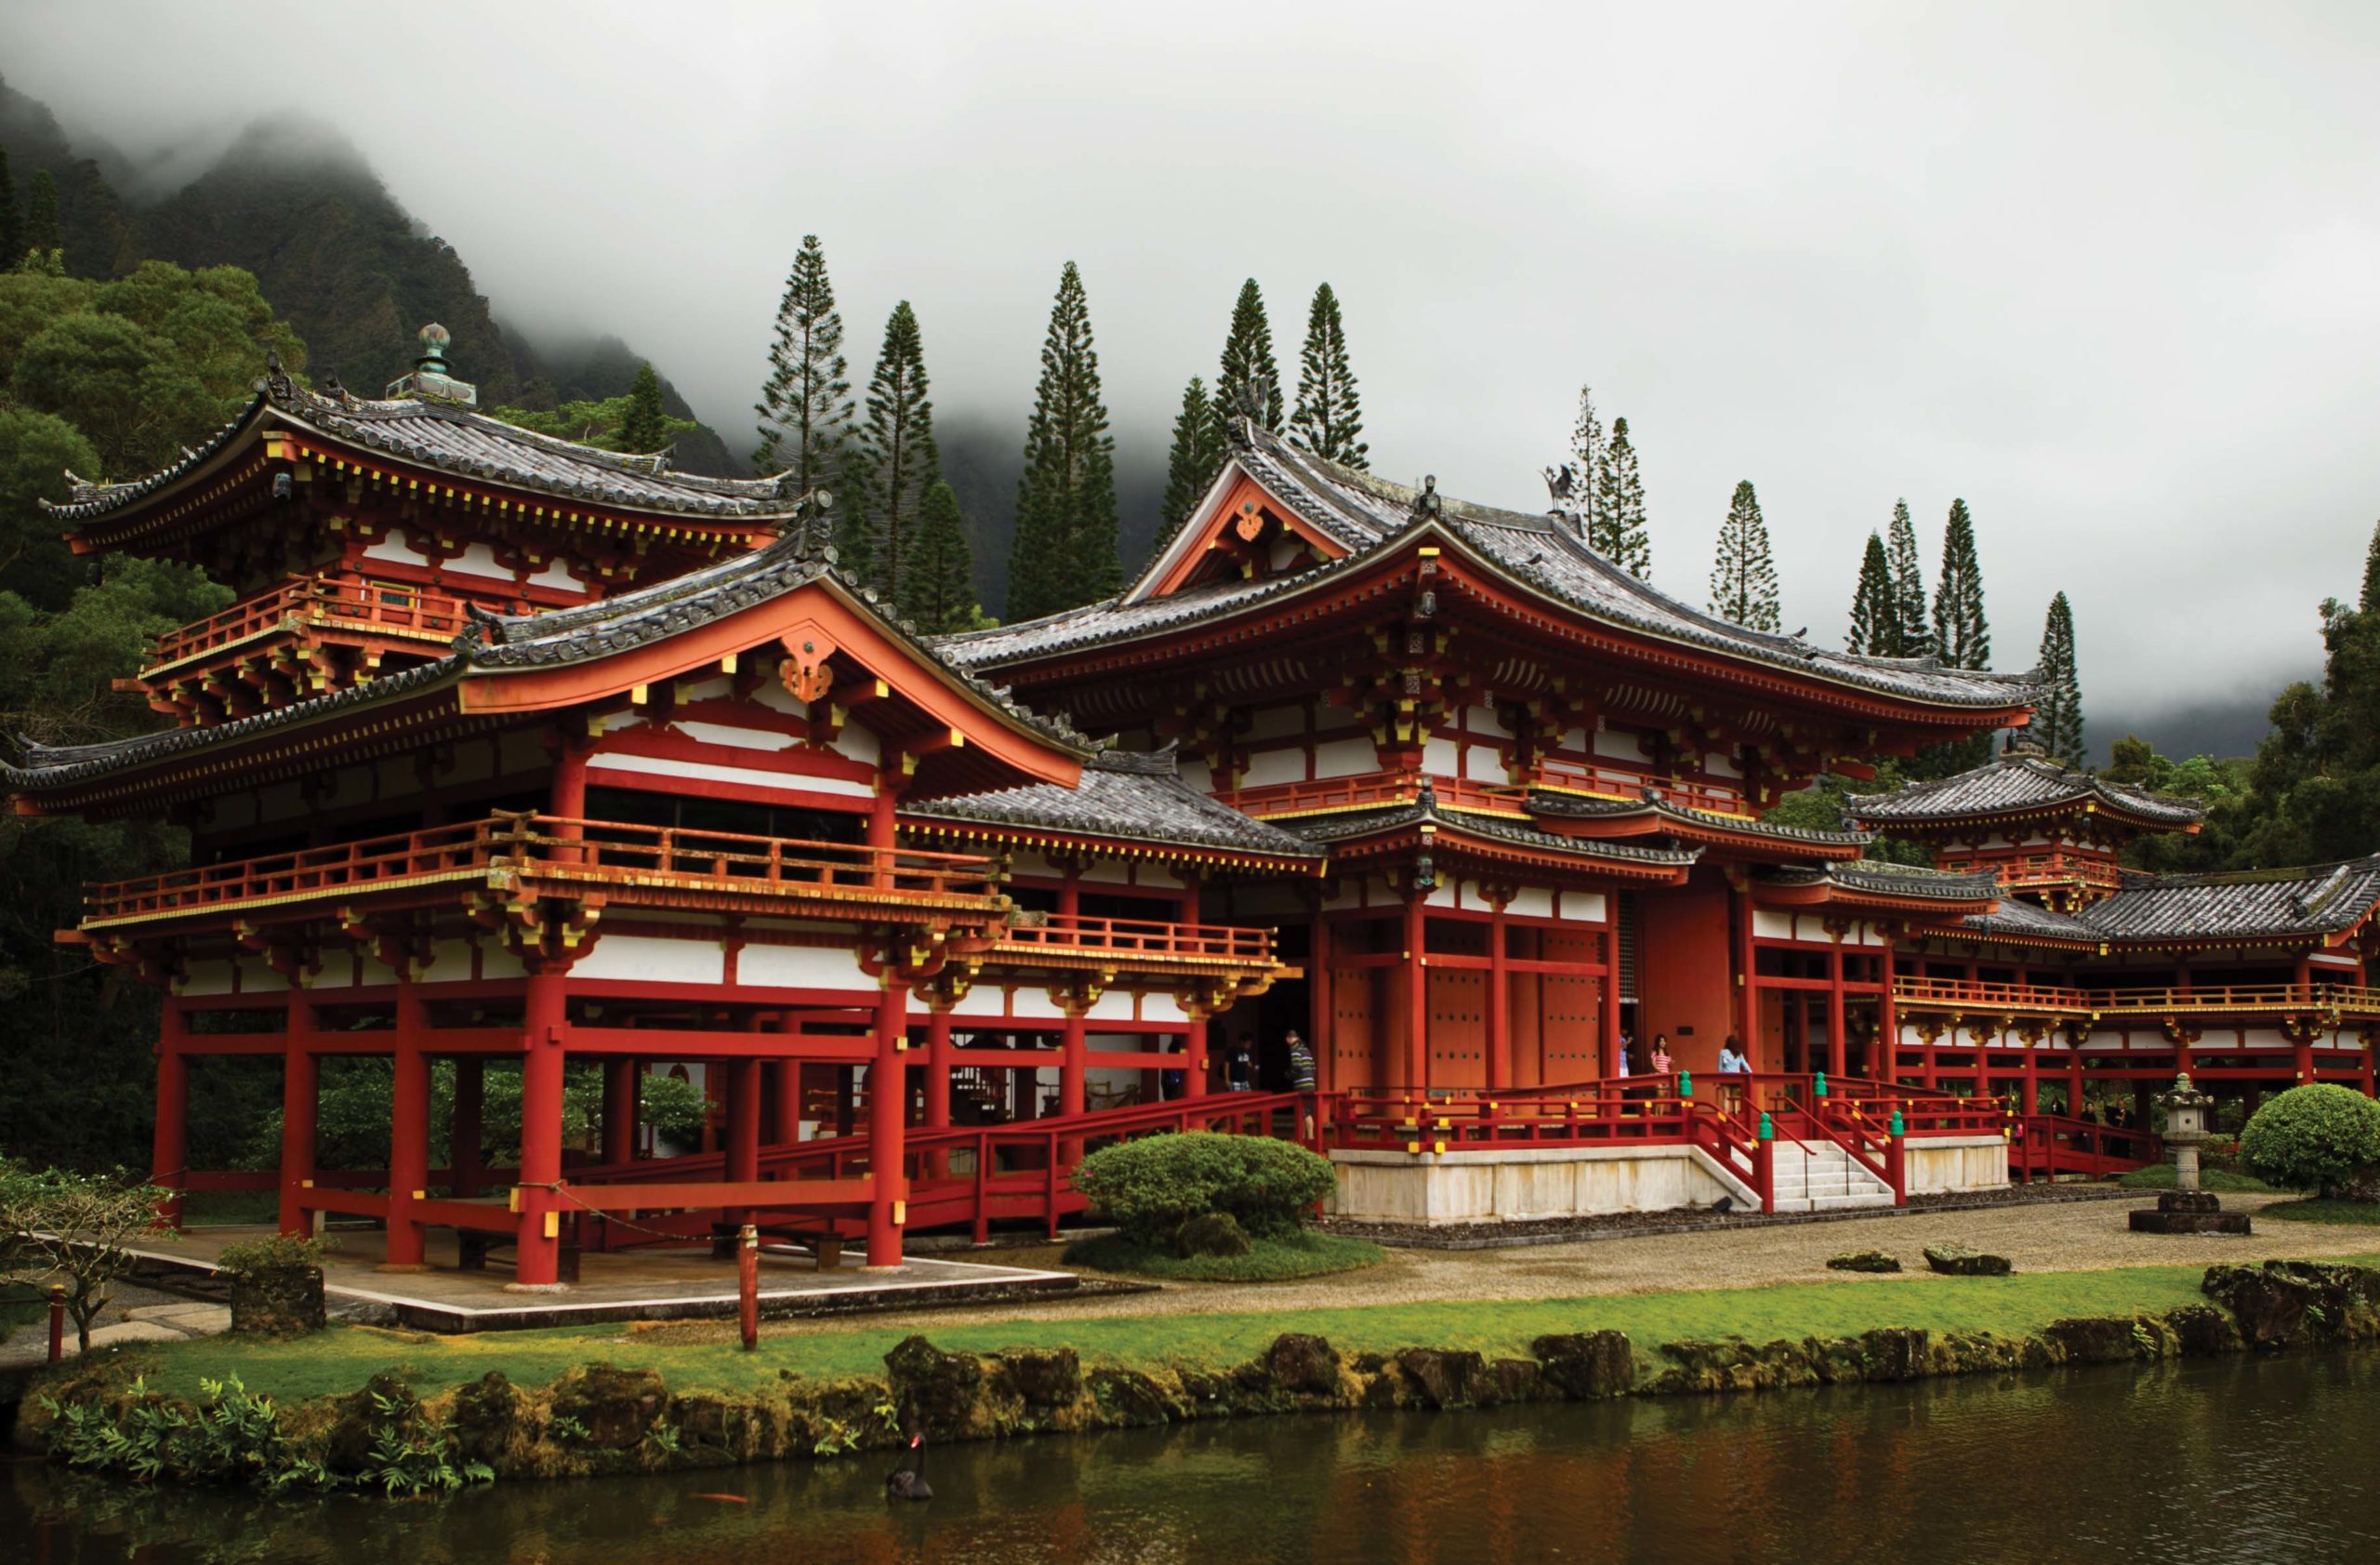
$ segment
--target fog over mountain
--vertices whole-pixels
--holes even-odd
[[[1288,379],[1317,281],[1342,296],[1375,467],[1491,504],[1541,508],[1538,468],[1562,455],[1580,383],[1630,422],[1644,463],[1658,584],[1698,602],[1734,483],[1755,482],[1775,539],[1788,625],[1839,643],[1864,538],[1907,496],[1931,554],[1952,496],[1974,510],[1999,667],[2030,665],[2051,594],[2072,597],[2094,749],[2135,727],[2171,749],[2242,749],[2278,684],[2319,668],[2315,604],[2354,590],[2380,498],[2367,431],[2380,378],[2380,167],[2379,10],[2361,6],[1623,7],[1200,7],[1191,13],[1089,5],[917,9],[899,31],[848,7],[423,6],[403,27],[370,10],[20,1],[0,12],[0,60],[134,203],[168,202],[263,117],[297,113],[337,128],[403,207],[461,257],[497,320],[538,344],[611,336],[654,360],[741,459],[784,272],[803,232],[824,238],[862,382],[893,302],[916,305],[952,474],[995,556],[1060,264],[1082,264],[1118,443],[1128,550],[1150,533],[1169,422],[1187,376],[1211,374],[1239,280],[1261,280]]]

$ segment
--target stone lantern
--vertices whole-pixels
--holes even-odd
[[[2173,1089],[2156,1100],[2167,1112],[2163,1139],[2175,1152],[2176,1189],[2161,1195],[2155,1211],[2135,1211],[2129,1215],[2133,1232],[2249,1234],[2248,1214],[2222,1212],[2218,1196],[2200,1189],[2200,1147],[2207,1138],[2207,1112],[2213,1102],[2211,1095],[2196,1090],[2186,1072],[2178,1076]]]

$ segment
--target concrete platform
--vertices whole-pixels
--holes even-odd
[[[737,1307],[734,1264],[696,1250],[587,1253],[581,1259],[581,1282],[553,1291],[512,1292],[506,1268],[461,1271],[453,1234],[431,1234],[429,1270],[380,1272],[385,1235],[374,1227],[329,1231],[337,1247],[324,1260],[325,1302],[331,1313],[343,1318],[446,1333],[559,1327],[628,1320],[733,1317]],[[1071,1273],[915,1256],[892,1271],[867,1271],[855,1257],[822,1273],[809,1254],[781,1246],[761,1253],[760,1300],[763,1318],[776,1319],[1034,1299],[1077,1292],[1079,1280]],[[135,1278],[152,1286],[210,1295],[221,1291],[211,1264],[226,1246],[270,1236],[266,1227],[194,1227],[178,1243],[139,1248]]]

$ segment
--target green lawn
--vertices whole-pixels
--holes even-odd
[[[2252,1175],[2217,1169],[2202,1169],[2201,1188],[2215,1193],[2272,1193],[2277,1187]],[[2117,1182],[2129,1189],[2171,1190],[2176,1188],[2176,1172],[2172,1164],[2157,1163],[2125,1174]]]
[[[2294,1200],[2272,1203],[2256,1213],[2258,1218],[2270,1217],[2288,1221],[2343,1226],[2380,1226],[2380,1203],[2305,1198]]]
[[[1319,1333],[1342,1350],[1391,1351],[1419,1346],[1475,1350],[1490,1356],[1526,1356],[1538,1334],[1612,1328],[1626,1332],[1644,1353],[1676,1339],[1834,1337],[1888,1326],[2027,1335],[2057,1318],[2160,1312],[2201,1300],[2202,1267],[2158,1267],[1963,1280],[1922,1274],[1763,1288],[1546,1300],[1357,1305],[1321,1309],[1223,1311],[1150,1319],[1037,1320],[1025,1315],[989,1323],[928,1328],[939,1346],[974,1351],[1072,1346],[1091,1364],[1169,1364],[1213,1370],[1247,1361],[1283,1331]],[[670,1343],[620,1326],[432,1338],[344,1326],[290,1344],[222,1337],[156,1348],[153,1386],[194,1395],[199,1378],[238,1373],[250,1388],[289,1398],[354,1390],[374,1372],[391,1369],[424,1393],[451,1386],[499,1369],[522,1384],[545,1385],[575,1366],[595,1360],[658,1369],[674,1389],[752,1390],[775,1383],[782,1370],[822,1378],[881,1373],[881,1358],[906,1332],[861,1324],[765,1339],[760,1352],[746,1355],[730,1343]],[[1360,1298],[1366,1284],[1356,1278],[1347,1291]]]
[[[1289,1238],[1255,1240],[1246,1255],[1179,1257],[1169,1251],[1138,1244],[1115,1232],[1074,1242],[1064,1251],[1062,1263],[1106,1272],[1201,1281],[1250,1282],[1287,1280],[1356,1270],[1381,1264],[1387,1253],[1380,1245],[1365,1240],[1304,1230]]]

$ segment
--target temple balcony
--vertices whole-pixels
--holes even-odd
[[[2135,988],[2089,988],[1902,976],[1894,978],[1894,1002],[1901,1012],[2038,1016],[2053,1020],[2183,1016],[2231,1016],[2249,1020],[2315,1015],[2349,1020],[2380,1020],[2380,988],[2332,984],[2202,985]]]
[[[1522,817],[1527,794],[1540,791],[1634,802],[1648,796],[1674,807],[1744,818],[1756,816],[1741,791],[1720,784],[1658,777],[1646,773],[1549,758],[1533,766],[1525,782],[1491,782],[1429,774],[1427,779],[1439,805]],[[1342,776],[1274,784],[1215,793],[1216,799],[1256,818],[1270,819],[1388,807],[1414,802],[1424,775],[1414,771],[1381,771]]]
[[[1030,913],[1014,908],[985,856],[508,813],[463,823],[211,865],[86,888],[86,916],[75,935],[106,957],[155,962],[191,937],[230,935],[247,948],[282,952],[298,968],[341,935],[368,944],[388,961],[427,939],[433,920],[466,921],[511,941],[526,959],[562,962],[600,933],[600,919],[620,909],[661,909],[817,920],[894,931],[892,962],[919,976],[956,958],[973,967],[1084,974],[1100,986],[1143,975],[1158,984],[1193,980],[1250,994],[1293,971],[1277,962],[1270,929]]]
[[[2110,855],[2056,850],[1998,854],[1975,854],[1937,859],[1937,868],[1953,872],[1989,872],[1997,875],[2004,886],[2017,890],[2068,890],[2083,893],[2086,899],[2122,889],[2123,872]]]
[[[147,695],[152,707],[186,726],[214,724],[347,688],[382,671],[443,656],[464,623],[464,598],[345,573],[326,573],[292,579],[206,618],[157,638],[134,685]]]
[[[1591,797],[1634,801],[1648,796],[1675,807],[1733,816],[1751,816],[1757,814],[1739,789],[1711,781],[1667,778],[1619,767],[1551,757],[1540,759],[1529,775],[1530,789]]]

